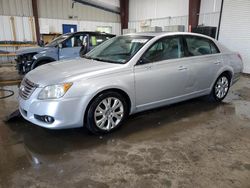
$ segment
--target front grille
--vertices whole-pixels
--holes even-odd
[[[32,94],[38,86],[38,85],[30,81],[26,78],[25,77],[21,83],[19,90],[19,94],[23,99],[27,100]]]

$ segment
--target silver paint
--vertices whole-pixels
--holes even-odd
[[[223,72],[227,71],[233,76],[230,85],[234,83],[239,79],[239,75],[242,71],[243,65],[241,60],[236,53],[232,52],[211,38],[202,35],[190,33],[144,33],[136,35],[144,35],[154,36],[149,42],[142,47],[128,63],[124,64],[115,64],[85,59],[76,59],[67,61],[57,62],[42,66],[28,73],[25,77],[34,83],[40,85],[32,94],[30,98],[26,100],[19,97],[20,110],[24,118],[33,123],[46,128],[57,129],[79,127],[84,125],[83,119],[87,107],[90,101],[99,93],[108,89],[119,89],[128,95],[131,103],[130,108],[130,114],[136,113],[145,110],[170,104],[205,95],[210,93],[217,79]],[[142,55],[154,42],[163,37],[173,35],[192,35],[201,36],[213,40],[220,50],[220,54],[207,55],[167,60],[141,65],[136,65]],[[72,86],[66,94],[61,99],[47,100],[38,100],[37,96],[44,86],[66,82],[73,82]],[[34,118],[34,114],[41,115],[48,115],[54,117],[55,121],[51,124],[47,124]],[[27,111],[27,116],[23,111]]]

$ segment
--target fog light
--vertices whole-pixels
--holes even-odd
[[[46,123],[51,124],[54,122],[54,118],[50,116],[44,115],[45,116],[36,115],[35,113],[34,117],[38,120]]]
[[[44,116],[44,119],[46,123],[53,123],[54,122],[54,118],[50,116]]]

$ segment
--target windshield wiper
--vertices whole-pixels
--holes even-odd
[[[99,58],[95,57],[97,58],[91,58],[94,60],[104,62],[112,63],[116,63],[116,64],[121,62],[117,61],[116,61],[105,59]]]
[[[118,61],[114,61],[100,58],[96,57],[84,56],[82,57],[84,58],[94,60],[104,62],[113,63],[117,63],[115,64],[119,63],[120,65],[120,62]]]
[[[86,55],[82,56],[83,58],[88,59],[94,59],[89,56],[84,56]]]
[[[105,61],[103,59],[99,58],[95,58],[88,56],[83,56],[83,58],[92,60],[101,61]]]
[[[131,54],[129,53],[118,53],[114,54],[110,54],[100,55],[98,56],[105,56],[103,57],[110,56],[123,55],[127,55],[127,56]]]

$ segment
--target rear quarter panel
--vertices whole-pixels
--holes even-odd
[[[235,52],[233,52],[226,47],[217,41],[215,39],[214,41],[220,50],[223,63],[223,66],[219,73],[220,74],[225,71],[231,71],[232,75],[232,85],[238,79],[243,70],[243,64],[242,60],[239,56],[239,53]]]
[[[231,52],[233,53],[226,53],[222,55],[224,63],[229,66],[232,67],[235,74],[240,73],[242,72],[243,68],[243,63],[239,57],[237,53]]]

